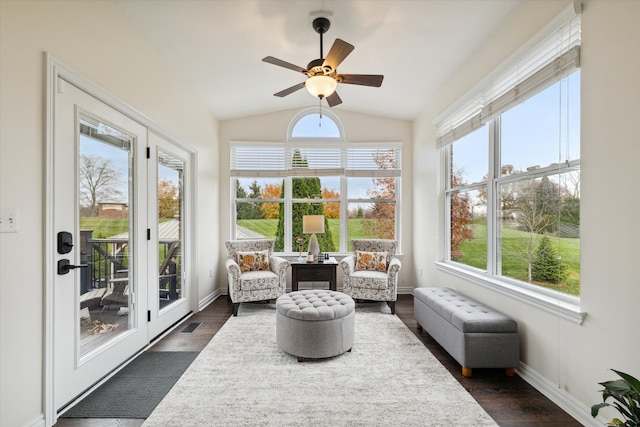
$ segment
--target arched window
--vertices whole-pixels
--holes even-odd
[[[313,111],[305,110],[294,118],[291,123],[290,129],[288,136],[290,140],[301,138],[329,138],[333,140],[338,139],[343,140],[343,136],[342,127],[338,119],[331,113],[325,112],[321,113],[315,109]]]
[[[275,252],[306,253],[309,243],[310,234],[303,226],[303,217],[307,215],[323,215],[324,230],[317,234],[321,252],[338,253],[350,252],[352,238],[378,238],[395,239],[399,214],[399,187],[401,171],[401,143],[346,143],[342,124],[335,113],[314,108],[304,110],[295,115],[289,124],[286,142],[231,142],[231,180],[235,193],[232,197],[235,228],[232,232],[232,238],[255,237],[267,237],[275,240]]]

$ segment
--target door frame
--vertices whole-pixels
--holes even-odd
[[[188,153],[191,161],[190,180],[192,184],[188,190],[190,203],[185,220],[191,224],[187,240],[190,256],[185,265],[186,278],[189,282],[190,296],[188,302],[194,312],[198,310],[198,280],[196,264],[197,254],[197,243],[195,237],[197,233],[197,182],[196,178],[197,162],[197,150],[166,131],[144,114],[111,94],[98,85],[68,66],[48,52],[44,52],[45,74],[45,148],[44,167],[45,171],[44,194],[44,266],[43,270],[44,294],[43,306],[44,314],[43,388],[42,397],[45,426],[53,425],[57,420],[57,410],[54,397],[54,356],[53,352],[54,336],[54,290],[56,245],[53,210],[54,192],[55,104],[58,78],[64,80],[124,115],[146,127],[148,132],[154,132]],[[153,337],[148,337],[148,342]]]

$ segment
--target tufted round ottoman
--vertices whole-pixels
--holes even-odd
[[[299,362],[306,358],[326,358],[336,356],[351,350],[354,340],[355,301],[347,295],[339,292],[326,290],[303,290],[288,293],[279,297],[276,301],[276,342],[284,351],[298,357]]]

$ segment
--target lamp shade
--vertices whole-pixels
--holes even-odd
[[[324,215],[303,215],[303,233],[307,234],[320,233],[324,233]]]
[[[307,79],[305,83],[305,86],[309,93],[315,97],[321,97],[319,98],[327,97],[333,94],[337,87],[337,83],[335,79],[331,77],[324,75],[316,75],[318,76],[313,76]]]

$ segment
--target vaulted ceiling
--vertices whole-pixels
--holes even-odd
[[[305,68],[310,61],[319,57],[319,36],[312,28],[312,12],[327,11],[332,26],[324,37],[324,55],[337,37],[354,45],[355,49],[337,69],[344,74],[381,74],[385,75],[382,87],[376,88],[342,84],[337,87],[343,103],[333,108],[408,120],[414,119],[426,106],[431,96],[500,23],[525,0],[191,0],[112,0],[132,24],[202,100],[216,118],[223,120],[318,104],[304,88],[284,98],[273,97],[274,93],[306,80],[303,74],[262,62],[263,57],[272,56]]]

